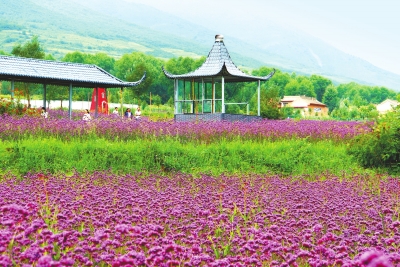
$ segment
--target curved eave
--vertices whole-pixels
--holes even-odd
[[[139,81],[131,82],[125,82],[115,77],[116,83],[89,81],[85,80],[69,79],[71,80],[65,79],[59,79],[44,77],[30,76],[18,75],[0,74],[0,81],[9,81],[20,82],[42,84],[55,85],[64,86],[68,86],[71,84],[75,87],[92,88],[96,87],[105,88],[113,88],[128,87],[132,87],[137,86],[145,80],[146,76],[146,71]]]
[[[178,75],[174,75],[169,72],[162,66],[162,69],[166,77],[170,79],[186,80],[190,81],[194,80],[195,82],[199,82],[203,81],[206,82],[210,82],[213,78],[224,77],[224,82],[247,82],[262,81],[266,81],[270,79],[275,73],[275,69],[270,73],[266,76],[260,77],[248,75],[244,73],[239,75],[231,73],[224,64],[222,68],[218,72],[207,75],[196,74],[196,71],[190,73]]]

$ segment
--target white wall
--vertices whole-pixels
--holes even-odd
[[[90,109],[91,102],[89,101],[72,101],[72,109],[75,110],[79,110]],[[52,109],[56,109],[61,107],[61,101],[57,100],[53,101],[50,101],[50,105],[46,108]],[[31,103],[31,107],[36,108],[41,108],[43,105],[43,100],[31,100],[30,103]],[[126,108],[136,109],[138,105],[132,104],[124,104],[123,106]],[[120,103],[109,103],[109,108],[113,110],[115,106],[116,107],[120,108]],[[68,108],[69,105],[68,100],[62,102],[63,108]],[[28,101],[24,99],[21,99],[20,102],[24,104],[28,104]],[[47,105],[49,103],[46,103],[46,107]]]

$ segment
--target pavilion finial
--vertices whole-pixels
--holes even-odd
[[[215,41],[218,42],[223,42],[224,36],[219,34],[218,34],[216,35],[215,36]]]

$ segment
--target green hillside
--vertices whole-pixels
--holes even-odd
[[[123,54],[138,51],[162,58],[168,58],[182,56],[200,57],[206,55],[211,47],[212,42],[204,45],[181,37],[144,27],[108,16],[71,2],[60,0],[51,1],[43,0],[34,2],[27,0],[16,1],[10,0],[3,0],[5,8],[0,10],[0,49],[9,53],[17,42],[23,43],[28,40],[34,35],[38,36],[46,51],[55,57],[60,58],[67,53],[73,51],[90,52],[88,53],[104,52],[117,58]],[[262,63],[233,53],[239,64],[254,67],[262,66]]]
[[[183,50],[189,48],[201,51],[200,47],[195,44],[182,39],[159,32],[150,30],[134,24],[106,17],[84,8],[74,10],[73,6],[64,5],[62,1],[52,1],[58,7],[57,11],[49,9],[44,5],[40,6],[27,0],[16,1],[5,0],[6,9],[0,11],[1,18],[0,23],[0,45],[3,50],[10,51],[16,42],[24,42],[34,35],[38,35],[47,52],[59,57],[68,52],[78,50],[84,52],[105,52],[113,56],[117,56],[135,51],[140,51],[160,57],[172,57],[178,55],[193,55],[193,53],[186,54]]]

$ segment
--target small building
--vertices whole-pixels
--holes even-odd
[[[380,114],[383,114],[391,110],[392,110],[396,107],[400,105],[400,102],[399,102],[395,100],[387,99],[385,100],[376,106],[377,110]]]
[[[300,110],[300,112],[303,117],[308,116],[327,116],[329,110],[327,106],[316,99],[316,98],[312,97],[308,97],[303,95],[304,96],[284,96],[282,100],[280,102],[280,108],[287,107],[291,107],[295,109],[296,110]]]

